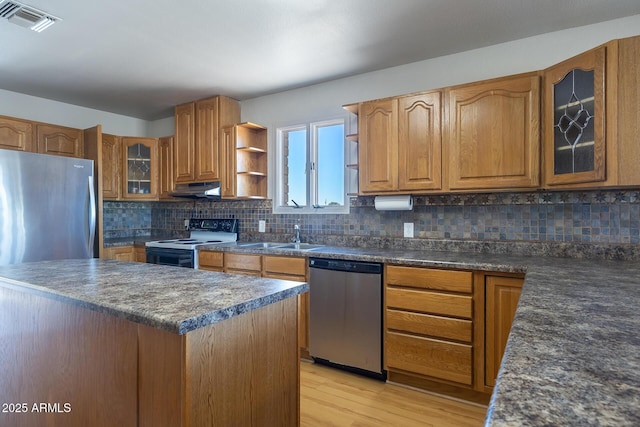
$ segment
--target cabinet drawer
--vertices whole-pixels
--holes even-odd
[[[263,277],[277,279],[295,281],[302,282],[306,282],[307,280],[305,276],[293,275],[281,273],[274,273],[264,272]]]
[[[242,269],[226,268],[224,270],[225,273],[234,274],[239,274],[247,276],[262,277],[261,272],[259,271]]]
[[[392,285],[456,292],[468,293],[472,293],[472,273],[467,271],[440,270],[438,269],[395,266],[387,266],[386,273],[386,283]]]
[[[433,339],[418,337],[391,332],[387,332],[385,336],[386,360],[387,369],[397,369],[452,381],[468,385],[472,385],[472,347],[466,344],[452,343]]]
[[[470,343],[472,339],[472,321],[468,320],[457,319],[395,310],[386,310],[386,327],[390,330],[404,331],[424,335]]]
[[[307,260],[306,258],[296,257],[270,256],[263,256],[263,262],[265,273],[277,273],[286,275],[301,276],[304,278],[306,275],[306,266]]]
[[[201,251],[199,254],[199,265],[205,267],[212,267],[223,268],[223,252],[219,252]]]
[[[386,287],[385,295],[387,308],[394,308],[425,313],[471,319],[472,317],[472,296],[447,294],[435,292],[392,288]]]
[[[224,253],[224,263],[225,269],[239,270],[248,271],[254,271],[261,272],[261,255],[254,255],[236,254]]]

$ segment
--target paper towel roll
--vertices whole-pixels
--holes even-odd
[[[374,202],[376,210],[412,210],[413,206],[412,195],[395,195],[393,196],[376,196]]]

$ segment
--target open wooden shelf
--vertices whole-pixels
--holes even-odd
[[[268,168],[267,145],[267,129],[260,125],[250,122],[246,122],[235,125],[235,150],[236,160],[234,177],[236,181],[234,198],[259,199],[263,199],[267,197],[267,180]]]

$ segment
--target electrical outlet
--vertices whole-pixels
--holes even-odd
[[[414,224],[412,223],[404,223],[404,237],[407,238],[413,238],[414,236]]]
[[[264,220],[259,220],[259,232],[264,233],[266,230],[266,221]]]

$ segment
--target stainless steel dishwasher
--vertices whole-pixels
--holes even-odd
[[[382,264],[317,258],[309,258],[310,307],[309,336],[310,353],[316,362],[328,364],[373,376],[385,378],[382,359]]]

